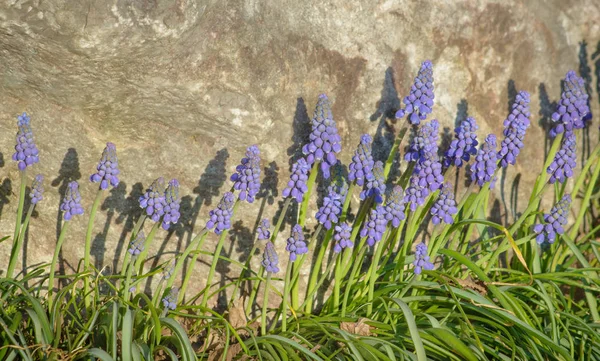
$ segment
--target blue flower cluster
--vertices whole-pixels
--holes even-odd
[[[474,118],[469,116],[467,119],[462,121],[460,125],[455,130],[455,139],[451,143],[448,150],[446,151],[444,161],[444,167],[448,167],[454,165],[461,168],[464,163],[469,161],[471,156],[477,155],[477,146],[478,144],[476,131],[479,129]]]
[[[363,200],[371,196],[373,196],[375,202],[379,204],[383,202],[383,195],[386,189],[384,174],[383,163],[380,161],[376,161],[373,170],[373,175],[372,179],[367,182],[366,188],[360,194],[360,199]]]
[[[365,180],[370,181],[373,177],[373,173],[374,161],[372,155],[372,137],[368,134],[363,134],[350,164],[348,178],[351,181],[356,181],[357,186],[364,186]]]
[[[567,223],[567,219],[572,199],[569,194],[565,194],[557,204],[551,209],[550,213],[544,215],[544,223],[534,225],[533,230],[537,234],[536,239],[537,243],[541,244],[546,241],[551,244],[555,242],[557,236],[564,233],[564,227]]]
[[[414,274],[418,275],[421,274],[422,270],[434,270],[434,265],[429,261],[430,257],[427,255],[428,251],[426,243],[421,243],[416,246],[415,257],[413,264],[415,267]]]
[[[577,146],[575,133],[572,131],[566,131],[565,135],[562,141],[560,150],[556,154],[552,162],[547,169],[547,173],[550,174],[549,182],[553,184],[557,181],[560,183],[564,183],[567,178],[571,178],[573,175],[573,171],[576,166],[576,152]]]
[[[393,228],[398,228],[401,221],[405,219],[405,210],[403,188],[398,185],[393,188],[392,192],[387,201],[385,208],[386,219],[392,223]]]
[[[16,135],[16,139],[15,152],[12,156],[13,161],[18,161],[18,169],[22,171],[28,167],[39,162],[39,152],[34,140],[34,138],[30,123],[30,118],[24,111],[17,119],[18,131]]]
[[[90,181],[96,183],[100,182],[100,189],[105,190],[111,186],[115,187],[120,183],[118,178],[119,172],[118,163],[115,144],[108,142],[104,150],[100,161],[96,169],[98,171],[90,176]]]
[[[181,199],[179,196],[179,183],[177,179],[172,179],[169,184],[165,192],[165,197],[164,214],[162,224],[162,229],[168,230],[171,224],[175,224],[178,222],[180,215],[179,211]]]
[[[31,204],[36,204],[43,200],[43,191],[44,193],[43,182],[44,178],[43,175],[39,174],[35,176],[35,177],[32,184],[31,193],[30,191]]]
[[[265,249],[263,255],[263,259],[262,264],[265,269],[268,273],[275,273],[279,272],[278,263],[279,265],[279,260],[273,244],[270,241],[266,243]]]
[[[381,240],[385,231],[388,221],[386,217],[386,212],[384,207],[379,204],[376,208],[371,210],[369,219],[363,226],[360,232],[360,237],[367,237],[366,241],[369,246],[375,246],[373,245]]]
[[[304,194],[307,192],[308,188],[306,184],[308,178],[308,174],[310,170],[310,166],[304,158],[300,158],[297,162],[293,164],[292,168],[292,172],[286,188],[283,190],[282,195],[285,197],[292,196],[298,203],[302,202]]]
[[[426,119],[427,115],[431,113],[434,102],[433,68],[431,61],[427,60],[422,63],[422,64],[417,76],[415,79],[410,91],[409,95],[405,97],[403,101],[406,107],[397,111],[396,118],[401,118],[407,115],[411,124],[417,125],[422,121]]]
[[[329,191],[328,195],[324,197],[323,204],[317,212],[315,216],[318,222],[324,226],[324,228],[328,230],[332,228],[334,223],[335,225],[338,221],[338,217],[341,215],[342,209],[342,205],[345,199],[346,198],[342,196],[335,191],[334,187],[329,187]]]
[[[556,112],[552,114],[552,119],[556,124],[554,128],[549,133],[552,138],[559,134],[568,131],[585,127],[585,122],[591,115],[588,103],[588,94],[586,93],[583,79],[577,76],[575,72],[571,69],[566,75],[564,83],[565,89],[561,96]]]
[[[141,208],[145,210],[147,216],[151,218],[153,222],[158,222],[164,213],[164,207],[166,206],[165,197],[165,183],[164,178],[160,177],[154,181],[146,192],[139,199],[139,203]]]
[[[293,262],[297,259],[297,255],[306,254],[308,251],[307,244],[306,244],[302,228],[298,223],[292,229],[291,235],[287,240],[286,251],[290,253],[289,259]]]
[[[270,239],[271,235],[270,228],[270,224],[269,220],[265,218],[266,219],[262,219],[257,228],[258,240],[266,240]]]
[[[175,310],[177,306],[177,302],[179,291],[180,290],[176,287],[172,287],[174,288],[171,288],[168,294],[162,300],[163,305],[165,309],[170,310]]]
[[[340,253],[343,249],[348,248],[352,248],[354,245],[351,239],[351,233],[352,227],[345,222],[338,225],[336,225],[334,238],[335,242],[334,247],[334,253]]]
[[[64,212],[64,220],[67,221],[71,220],[73,216],[82,215],[84,212],[83,208],[81,204],[81,196],[79,190],[79,186],[77,181],[73,181],[68,184],[65,196],[61,205],[60,210]]]
[[[471,179],[481,187],[486,183],[490,181],[490,189],[493,189],[496,179],[495,174],[497,167],[497,149],[496,136],[493,134],[489,134],[486,138],[484,143],[480,148],[475,158],[475,162],[471,166]]]
[[[417,175],[413,174],[409,181],[409,187],[406,189],[404,197],[404,202],[408,204],[411,211],[414,212],[420,206],[424,204],[426,198],[430,193],[428,186],[421,186]]]
[[[526,131],[530,124],[530,107],[529,109],[530,98],[529,93],[521,90],[517,95],[510,114],[504,122],[504,129],[503,133],[505,137],[501,142],[500,149],[498,153],[498,157],[501,167],[506,167],[510,164],[514,165],[517,157],[524,145],[523,141],[525,136]]]
[[[432,215],[432,223],[435,225],[440,224],[442,221],[447,224],[453,224],[453,216],[458,212],[455,199],[454,194],[452,190],[452,185],[447,181],[442,187],[439,195],[437,199],[433,205],[430,211]]]
[[[235,198],[232,192],[225,193],[217,206],[217,208],[209,212],[209,216],[210,218],[205,227],[212,230],[214,227],[214,234],[220,235],[222,232],[231,228],[231,217],[233,213],[233,209],[235,202]]]
[[[439,122],[435,119],[431,120],[431,121],[420,126],[415,136],[412,140],[405,154],[405,161],[416,161],[423,160],[432,154],[437,154],[438,150],[438,144]]]
[[[134,257],[136,257],[140,255],[144,248],[145,236],[143,230],[136,235],[135,241],[134,239],[130,244],[130,248],[128,249],[128,253]]]
[[[243,201],[246,200],[251,204],[254,200],[260,188],[260,176],[261,172],[260,161],[260,152],[257,145],[253,145],[247,148],[246,155],[241,161],[241,164],[236,167],[236,173],[233,174],[230,179],[234,182],[234,189],[240,190],[239,199]]]

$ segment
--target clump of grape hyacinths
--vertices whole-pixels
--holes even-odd
[[[324,228],[328,230],[332,228],[333,224],[338,223],[338,218],[341,214],[342,210],[342,205],[345,199],[346,198],[339,194],[335,191],[335,187],[329,187],[328,195],[324,197],[323,203],[322,207],[320,207],[315,216],[318,222],[324,226]]]
[[[162,300],[163,306],[165,310],[175,310],[177,306],[177,301],[179,293],[179,288],[175,287],[172,287],[169,292]]]
[[[407,115],[411,124],[417,125],[422,121],[426,119],[427,115],[431,113],[434,102],[433,68],[431,61],[427,60],[422,63],[422,64],[417,76],[415,79],[410,91],[409,95],[405,97],[403,101],[406,107],[397,111],[396,118],[401,118]]]
[[[39,162],[39,151],[36,145],[30,123],[30,118],[24,111],[17,119],[18,131],[16,135],[16,139],[15,152],[12,157],[13,161],[17,162],[18,168],[21,172],[28,167]]]
[[[550,174],[549,183],[553,184],[557,181],[560,183],[564,183],[567,178],[573,177],[573,171],[576,166],[576,150],[577,146],[575,133],[572,131],[567,131],[563,140],[562,141],[560,150],[556,154],[553,161],[547,169],[547,173]]]
[[[430,212],[432,215],[432,223],[435,225],[440,224],[442,221],[447,224],[453,224],[453,216],[458,212],[455,199],[454,194],[452,190],[452,185],[447,181],[442,187],[438,197],[431,209]]]
[[[335,242],[334,247],[334,253],[340,253],[343,249],[348,248],[352,248],[354,245],[351,239],[351,233],[352,227],[345,222],[335,226],[335,233],[334,238]]]
[[[489,134],[486,138],[484,143],[480,148],[471,167],[471,179],[482,188],[485,183],[490,182],[490,189],[493,189],[496,178],[495,173],[497,166],[497,149],[496,136],[493,134]]]
[[[391,194],[386,204],[385,209],[386,219],[392,223],[393,228],[398,228],[401,221],[405,219],[405,210],[403,190],[402,187],[397,185],[393,189]]]
[[[513,104],[511,113],[504,122],[504,129],[503,133],[505,137],[501,143],[498,155],[501,167],[507,167],[509,164],[514,165],[517,157],[524,145],[523,143],[526,131],[530,124],[530,111],[529,107],[530,99],[529,93],[521,90],[516,97],[515,103]]]
[[[100,182],[100,189],[105,190],[111,186],[116,187],[119,183],[118,175],[119,173],[118,163],[115,144],[108,142],[102,154],[101,160],[97,166],[97,172],[90,176],[90,181],[96,183]]]
[[[544,215],[544,223],[537,224],[532,228],[537,235],[536,238],[537,243],[540,244],[547,242],[551,244],[555,242],[557,235],[560,235],[564,233],[564,227],[567,223],[567,219],[570,206],[572,200],[570,194],[565,194],[557,204],[551,209],[550,213]]]
[[[279,259],[273,244],[269,240],[266,244],[263,256],[262,264],[266,271],[270,273],[275,273],[279,272],[278,263],[279,265]]]
[[[145,210],[147,216],[151,218],[153,222],[158,222],[164,214],[164,209],[166,205],[165,196],[165,183],[164,178],[160,177],[153,182],[148,190],[139,199],[139,203],[141,208]]]
[[[444,161],[444,167],[448,167],[454,165],[460,168],[464,163],[469,161],[471,156],[475,156],[477,153],[477,146],[478,144],[476,132],[478,128],[476,121],[473,117],[468,117],[467,119],[462,121],[459,126],[455,128],[455,139],[451,143],[448,150],[446,151]]]
[[[209,212],[209,216],[210,218],[206,225],[206,229],[214,229],[215,234],[220,235],[222,232],[231,228],[231,217],[233,213],[233,209],[235,202],[235,198],[232,192],[225,193],[217,206],[217,208]]]
[[[434,265],[430,262],[430,258],[427,254],[428,251],[426,243],[421,243],[416,246],[415,255],[415,259],[413,262],[414,267],[415,265],[414,274],[418,275],[422,273],[422,270],[434,270]]]
[[[135,241],[134,239],[130,244],[130,249],[129,247],[128,252],[132,257],[136,257],[140,255],[144,248],[145,235],[144,234],[143,230],[136,235]]]
[[[308,251],[307,244],[306,244],[302,228],[298,223],[292,229],[291,236],[287,240],[286,251],[290,253],[289,259],[293,262],[297,259],[297,255],[306,254]]]
[[[369,246],[373,246],[382,239],[384,233],[386,229],[388,221],[386,217],[386,212],[384,207],[379,204],[376,208],[371,210],[369,219],[363,226],[360,232],[360,237],[367,237],[366,241]]]
[[[44,193],[43,182],[44,178],[43,175],[39,174],[35,176],[35,177],[32,184],[31,193],[30,191],[31,204],[35,205],[36,204],[43,200],[43,191]]]
[[[176,224],[180,216],[179,208],[181,200],[179,196],[179,183],[177,179],[172,179],[169,184],[165,192],[165,197],[164,214],[162,224],[162,229],[168,230],[171,224]]]
[[[420,126],[415,136],[412,140],[405,154],[405,161],[413,161],[424,160],[427,156],[438,152],[438,144],[439,122],[435,119],[431,120],[431,121]]]
[[[556,111],[552,115],[552,120],[557,124],[549,133],[551,137],[555,136],[566,131],[571,131],[575,129],[582,129],[585,125],[585,120],[589,117],[590,113],[588,102],[589,97],[585,90],[584,81],[571,69],[566,75],[564,83],[565,90],[562,94]]]
[[[373,170],[373,175],[372,179],[367,182],[366,188],[360,194],[360,199],[364,200],[369,197],[373,196],[375,202],[379,204],[383,202],[383,195],[386,189],[384,174],[383,163],[380,161],[376,161]]]
[[[265,218],[266,219],[262,219],[257,228],[258,240],[266,240],[270,239],[271,235],[270,228],[270,224],[269,220]]]
[[[320,94],[312,121],[312,131],[309,137],[309,143],[303,146],[302,150],[306,157],[307,163],[311,166],[316,161],[321,161],[321,168],[323,176],[327,180],[330,176],[330,167],[337,163],[336,154],[341,151],[341,138],[338,133],[337,127],[332,115],[330,102],[325,94]]]
[[[306,184],[308,179],[308,174],[310,170],[310,166],[304,158],[299,158],[297,162],[293,164],[292,168],[292,172],[286,188],[282,192],[283,197],[287,197],[291,195],[298,203],[302,202],[304,194],[309,190]]]
[[[231,177],[231,179],[234,183],[234,189],[240,190],[239,199],[243,201],[246,200],[250,203],[253,203],[254,199],[260,188],[260,176],[261,172],[260,163],[260,152],[257,145],[253,145],[247,148],[246,155],[241,161],[241,164],[236,167],[236,172]]]
[[[77,181],[73,181],[68,184],[65,196],[61,205],[60,210],[64,212],[64,220],[67,221],[71,220],[73,216],[80,215],[84,213],[83,207],[81,205],[81,198],[79,190]]]
[[[368,134],[363,134],[350,164],[348,176],[349,181],[355,181],[358,186],[364,186],[365,180],[370,181],[373,177],[373,173],[374,161],[372,155],[372,137]]]

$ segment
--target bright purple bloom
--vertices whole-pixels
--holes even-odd
[[[405,97],[403,101],[406,107],[397,111],[396,118],[401,118],[407,115],[411,124],[417,125],[422,121],[426,119],[427,115],[431,113],[434,102],[433,67],[431,61],[427,60],[422,63],[422,64],[417,76],[415,79],[410,91],[409,95]]]
[[[68,184],[65,196],[61,205],[60,208],[64,213],[64,220],[67,221],[71,220],[72,216],[81,215],[84,213],[83,207],[81,205],[81,196],[78,187],[77,181],[73,181]]]
[[[422,270],[434,270],[434,265],[429,261],[430,257],[427,254],[428,251],[426,243],[421,243],[416,246],[415,257],[413,264],[415,267],[414,274],[418,275],[421,274]]]
[[[376,161],[373,170],[373,178],[367,182],[366,188],[360,194],[360,199],[363,200],[373,195],[375,202],[379,204],[383,202],[383,195],[386,189],[384,174],[383,163],[380,161]]]
[[[168,187],[165,191],[165,199],[164,214],[162,224],[163,229],[168,230],[171,224],[176,224],[180,216],[180,212],[179,211],[181,199],[179,195],[179,183],[177,179],[172,179],[169,183]]]
[[[12,157],[13,161],[18,161],[18,169],[22,171],[28,167],[39,162],[39,152],[36,145],[30,123],[30,118],[25,112],[18,116],[18,131],[16,135],[16,139],[15,152]]]
[[[306,254],[308,251],[307,244],[306,244],[302,228],[298,223],[292,229],[291,236],[287,240],[287,244],[286,249],[290,254],[290,261],[294,262],[297,258],[297,255]]]
[[[552,120],[557,124],[554,128],[550,130],[550,136],[554,137],[558,134],[575,129],[580,129],[585,127],[585,122],[591,115],[588,103],[588,94],[586,93],[583,79],[578,76],[572,69],[566,75],[564,83],[565,89],[561,96],[556,112],[552,114]]]
[[[453,224],[453,217],[458,211],[456,204],[455,198],[454,194],[452,190],[452,185],[447,181],[442,187],[438,197],[432,207],[430,211],[432,215],[432,223],[436,225],[442,222],[442,221],[447,224]]]
[[[43,182],[44,178],[43,175],[39,174],[34,178],[32,185],[31,192],[30,191],[31,204],[36,204],[43,200],[43,191],[44,193]]]
[[[235,198],[232,192],[225,193],[217,206],[217,208],[209,212],[209,216],[210,218],[206,225],[206,228],[211,229],[215,228],[215,234],[220,235],[222,232],[231,228],[231,217],[233,213],[233,209],[235,202]]]
[[[304,158],[300,158],[297,162],[293,164],[292,168],[292,172],[286,188],[282,192],[283,197],[293,196],[299,204],[302,202],[304,194],[308,191],[307,183],[310,166]]]
[[[236,167],[236,173],[231,176],[231,179],[234,183],[234,189],[240,190],[239,199],[243,201],[246,200],[250,203],[254,202],[254,198],[260,188],[260,176],[261,172],[260,161],[260,152],[257,145],[253,145],[247,148],[246,155],[241,161],[241,164]]]
[[[179,293],[179,289],[176,287],[172,287],[167,295],[162,300],[163,305],[165,309],[171,310],[175,310],[177,306],[177,302]]]
[[[475,156],[477,153],[477,146],[478,144],[476,131],[479,129],[474,118],[469,116],[466,120],[462,121],[460,125],[455,130],[455,139],[451,143],[449,149],[446,151],[444,161],[444,166],[447,167],[454,165],[458,167],[462,166],[464,162],[468,162],[471,156]]]
[[[338,133],[337,127],[332,115],[330,102],[325,94],[321,94],[316,107],[312,121],[312,131],[309,137],[310,142],[301,149],[305,155],[307,163],[311,166],[316,161],[322,160],[321,165],[321,169],[323,173],[323,178],[328,179],[330,175],[330,167],[337,163],[336,154],[341,151],[341,138]]]
[[[100,182],[100,189],[105,190],[109,188],[109,185],[115,187],[120,183],[118,178],[119,172],[118,163],[115,144],[108,142],[102,154],[102,158],[97,166],[97,173],[90,175],[90,181],[96,183]]]
[[[278,256],[273,245],[270,241],[266,243],[265,249],[263,255],[263,259],[262,264],[266,271],[270,273],[275,273],[279,272],[278,264],[279,262]]]
[[[561,148],[556,154],[553,161],[547,169],[547,173],[550,174],[549,182],[553,184],[557,181],[560,183],[564,183],[567,178],[571,178],[573,175],[573,171],[576,166],[576,154],[577,146],[575,133],[572,131],[566,131],[564,138],[562,139]]]
[[[141,208],[145,210],[147,216],[151,218],[153,222],[158,222],[163,215],[165,211],[164,209],[166,205],[165,196],[165,182],[163,178],[159,177],[154,181],[146,192],[139,199],[139,203]]]
[[[485,183],[490,182],[490,189],[493,189],[496,179],[495,174],[497,166],[497,149],[496,136],[493,134],[489,134],[486,138],[484,143],[480,148],[475,158],[475,162],[471,166],[471,179],[476,182],[481,188]]]
[[[427,153],[424,160],[419,160],[416,164],[413,171],[413,175],[416,179],[420,187],[425,188],[432,192],[440,188],[444,180],[442,172],[442,166],[436,153]]]
[[[386,218],[386,212],[384,207],[379,204],[376,208],[371,210],[369,219],[364,225],[360,232],[360,237],[367,237],[366,243],[370,246],[374,246],[375,243],[379,242],[382,238],[387,226],[388,221]]]
[[[143,231],[140,231],[136,236],[135,240],[133,240],[130,244],[130,248],[128,249],[128,253],[129,253],[134,257],[139,256],[141,252],[142,252],[144,248],[145,236]]]
[[[346,222],[336,225],[334,238],[335,242],[334,247],[334,252],[337,253],[341,252],[344,248],[352,248],[354,245],[351,239],[351,233],[352,229]]]
[[[415,136],[410,143],[405,155],[405,161],[414,161],[423,160],[430,154],[437,154],[438,150],[438,146],[437,144],[439,136],[439,122],[435,119],[431,120],[431,121],[420,126]]]
[[[512,112],[504,122],[504,129],[503,133],[505,137],[502,141],[498,155],[501,167],[506,167],[510,164],[514,165],[517,157],[524,145],[523,143],[526,131],[530,124],[530,110],[529,106],[530,100],[529,92],[521,91],[517,94],[515,102],[512,106]]]
[[[360,186],[364,186],[365,180],[370,181],[373,177],[373,173],[374,161],[372,155],[372,137],[368,134],[363,134],[360,142],[356,150],[351,163],[349,166],[349,170],[348,179],[351,181],[356,181],[356,184]]]
[[[270,228],[270,224],[269,220],[265,218],[266,219],[262,219],[257,228],[258,240],[266,240],[270,239],[271,235]]]
[[[406,189],[404,197],[404,202],[408,204],[411,211],[414,212],[419,206],[423,205],[426,199],[430,193],[428,185],[422,186],[420,185],[419,176],[416,174],[414,172],[410,179],[410,183],[408,188]]]
[[[404,196],[402,187],[397,185],[393,189],[392,193],[388,199],[385,207],[386,213],[386,219],[392,222],[393,228],[398,228],[401,221],[405,219],[405,213]]]
[[[545,241],[551,244],[555,242],[557,233],[559,235],[564,233],[564,227],[567,223],[567,219],[572,197],[568,194],[565,194],[559,202],[551,209],[550,213],[544,215],[544,223],[540,224],[536,224],[533,228],[534,232],[538,234],[536,238],[537,243],[541,244]]]
[[[335,185],[331,185],[328,189],[328,195],[324,198],[322,207],[320,207],[315,216],[318,222],[324,226],[328,230],[332,228],[339,220],[339,216],[341,215],[343,203],[345,200],[345,195],[337,194]]]

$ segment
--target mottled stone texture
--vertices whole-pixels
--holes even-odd
[[[388,121],[407,92],[422,60],[433,60],[436,98],[433,115],[451,135],[454,124],[468,114],[478,119],[480,140],[490,131],[500,135],[510,99],[521,89],[532,93],[532,124],[516,167],[510,167],[491,204],[500,221],[511,221],[515,211],[523,209],[535,176],[542,167],[544,148],[549,146],[543,130],[560,95],[560,80],[570,68],[582,73],[591,93],[592,112],[599,115],[597,74],[600,70],[600,54],[596,49],[600,38],[600,4],[594,0],[572,1],[329,1],[105,0],[57,1],[0,0],[0,211],[0,236],[12,234],[18,189],[18,173],[11,159],[17,113],[30,112],[42,162],[33,168],[47,177],[47,192],[32,221],[26,243],[26,264],[30,266],[49,261],[55,244],[59,198],[69,181],[78,178],[87,214],[97,186],[87,182],[107,140],[117,144],[122,184],[108,194],[96,223],[93,245],[97,266],[114,267],[125,251],[129,230],[140,212],[135,201],[156,176],[180,179],[183,198],[181,224],[171,232],[160,231],[150,253],[163,252],[162,260],[189,242],[192,226],[197,233],[205,223],[206,215],[232,183],[227,179],[249,144],[259,143],[268,181],[254,205],[242,204],[223,252],[237,260],[246,258],[251,245],[257,215],[273,216],[279,203],[281,186],[289,174],[289,156],[297,154],[308,129],[308,120],[320,91],[329,94],[343,141],[342,158],[347,164],[362,132],[374,134],[375,159],[385,159],[393,128]],[[75,220],[63,251],[63,266],[69,271],[83,254],[85,219]],[[0,243],[0,268],[7,264],[10,242]],[[221,264],[219,271],[239,272],[235,265]],[[592,146],[597,139],[597,118],[590,135]],[[289,225],[280,235],[282,241],[289,233]],[[206,250],[217,240],[211,234]],[[197,277],[197,289],[203,285],[202,277]]]

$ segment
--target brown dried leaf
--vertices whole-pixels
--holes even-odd
[[[236,329],[246,326],[247,322],[245,313],[244,302],[243,297],[234,302],[233,307],[229,311],[229,322],[235,330]]]
[[[457,280],[458,284],[464,288],[471,289],[479,293],[484,296],[488,295],[487,294],[487,288],[484,282],[480,280],[474,280],[470,278],[465,280],[459,279]]]
[[[226,361],[233,361],[236,356],[242,351],[242,346],[238,343],[229,345],[225,358]],[[208,359],[208,361],[212,361],[221,360],[224,352],[224,347],[220,347],[210,352]]]
[[[350,333],[362,336],[371,336],[370,330],[370,326],[365,323],[366,318],[361,318],[356,322],[341,322],[340,327],[343,330]]]

